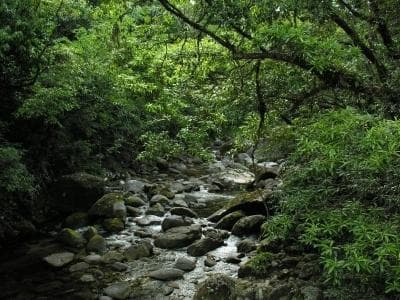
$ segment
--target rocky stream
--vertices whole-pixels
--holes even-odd
[[[263,246],[259,239],[260,227],[270,213],[266,201],[273,190],[280,187],[279,172],[281,164],[270,162],[258,162],[255,166],[249,156],[243,153],[234,160],[225,157],[208,164],[189,159],[175,163],[159,162],[158,168],[128,179],[104,181],[100,193],[95,179],[86,174],[71,175],[57,186],[59,201],[56,205],[70,214],[62,224],[53,226],[42,238],[24,243],[2,254],[0,263],[1,299],[157,299],[321,299],[322,293],[313,279],[318,277],[319,269],[315,255],[302,253],[297,249],[277,249],[267,272],[258,270],[249,260],[257,255],[257,249]],[[246,191],[250,185],[253,191]]]

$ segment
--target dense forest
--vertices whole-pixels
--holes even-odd
[[[0,249],[5,252],[24,243],[41,240],[57,227],[57,241],[79,249],[75,241],[83,243],[79,226],[65,226],[89,210],[90,224],[96,216],[107,217],[102,226],[115,234],[127,227],[126,214],[139,215],[138,203],[146,203],[155,215],[179,202],[175,182],[201,180],[210,177],[208,191],[228,197],[235,191],[235,200],[215,206],[207,216],[200,206],[186,216],[207,217],[221,207],[225,212],[213,221],[238,222],[222,228],[234,233],[240,220],[262,215],[253,255],[247,255],[233,277],[275,280],[277,285],[246,299],[395,299],[400,295],[400,37],[400,0],[268,0],[0,0]],[[219,278],[212,292],[204,292],[205,285],[196,288],[196,299],[245,299],[245,292],[231,287],[230,278]],[[214,175],[226,168],[234,169],[238,177],[251,174],[255,177],[236,190]],[[124,199],[123,223],[120,216],[96,213],[96,203],[114,195],[112,210],[116,210],[116,199]],[[54,295],[45,290],[33,296],[28,292],[17,299],[54,299]],[[78,179],[87,185],[68,198],[60,200]],[[105,294],[116,299],[128,299],[129,293],[115,294],[112,286]],[[80,293],[65,299],[96,299],[97,295]],[[94,184],[114,193],[92,193]],[[81,282],[104,287],[89,276]],[[137,183],[144,182],[140,189],[127,187],[127,183]],[[0,298],[16,299],[15,294],[0,294]],[[130,299],[148,298],[131,293]],[[304,275],[307,266],[316,272]],[[147,299],[164,299],[153,294]],[[192,299],[169,296],[165,299]],[[202,239],[220,240],[206,235]],[[194,192],[185,187],[181,192]],[[163,243],[155,239],[156,247]]]

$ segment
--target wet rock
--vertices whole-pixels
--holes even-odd
[[[174,280],[182,278],[185,272],[179,269],[173,268],[166,268],[162,269],[150,272],[148,276],[151,278],[163,281],[167,281]]]
[[[194,223],[192,219],[188,217],[172,215],[173,216],[169,216],[164,219],[161,225],[162,226],[162,230],[165,231],[171,228],[175,227],[184,226],[188,226]]]
[[[114,299],[123,300],[128,298],[131,291],[129,284],[126,282],[121,282],[119,283],[115,283],[111,285],[104,289],[104,293],[108,296],[114,298]]]
[[[50,188],[50,193],[52,197],[52,201],[49,202],[52,207],[58,211],[65,213],[72,213],[78,211],[87,211],[104,193],[105,182],[104,182],[103,178],[85,173],[75,173],[73,174],[63,176],[56,181]]]
[[[44,257],[44,260],[50,265],[54,267],[61,267],[71,262],[74,258],[74,254],[70,252],[63,252],[59,253],[55,253],[48,256]]]
[[[158,203],[162,205],[167,205],[169,204],[169,200],[166,196],[158,194],[156,195],[155,195],[151,198],[150,203],[150,204],[154,204]]]
[[[140,218],[135,219],[136,224],[140,226],[141,226],[160,225],[162,220],[160,217],[152,215],[148,215]]]
[[[233,199],[229,201],[226,205],[208,217],[208,220],[212,222],[217,222],[221,220],[225,216],[235,211],[242,210],[246,214],[250,215],[255,214],[267,214],[266,207],[264,201],[266,199],[272,195],[271,191],[256,191],[250,192],[243,193],[237,196]]]
[[[89,264],[85,262],[80,262],[70,266],[69,270],[71,273],[85,270],[89,268]]]
[[[140,215],[141,213],[140,209],[128,205],[127,207],[126,205],[127,215],[131,217],[136,217]]]
[[[117,270],[115,271],[119,271],[121,272],[127,270],[129,266],[126,264],[120,262],[116,262],[111,265],[112,269]]]
[[[142,241],[138,243],[131,246],[125,250],[124,255],[128,261],[132,261],[143,257],[148,257],[152,255],[153,253],[153,246],[148,242]]]
[[[177,200],[173,200],[171,203],[171,207],[184,207],[188,208],[188,204],[182,199],[175,199]]]
[[[65,227],[75,229],[87,226],[89,224],[88,215],[87,213],[83,212],[77,212],[68,216],[65,220],[64,225]]]
[[[265,220],[265,216],[263,215],[255,215],[251,216],[245,217],[236,222],[232,229],[232,234],[239,236],[247,235],[252,234],[257,234],[260,232],[260,228],[263,223]]]
[[[145,201],[143,200],[139,197],[135,195],[134,195],[127,197],[125,200],[125,205],[133,207],[140,207],[146,205]]]
[[[124,190],[128,192],[136,193],[140,193],[144,191],[145,186],[145,182],[138,180],[127,180],[124,185]]]
[[[66,245],[75,248],[81,248],[85,246],[86,242],[86,241],[80,233],[72,229],[68,228],[65,228],[61,230],[62,231],[58,234],[57,239],[57,240]]]
[[[206,237],[194,243],[188,247],[187,252],[189,255],[194,256],[202,256],[211,251],[223,245],[224,244],[223,240],[219,240]]]
[[[238,264],[242,261],[241,260],[238,256],[228,256],[225,260],[225,262],[233,264]]]
[[[251,239],[245,239],[241,241],[236,245],[237,247],[237,251],[241,253],[248,253],[252,251],[256,250],[257,246],[255,241]]]
[[[217,262],[214,257],[213,257],[209,255],[207,255],[206,260],[205,258],[204,265],[207,267],[212,267],[216,265],[217,263]]]
[[[194,218],[198,218],[198,216],[195,212],[188,208],[182,207],[175,207],[170,210],[171,215],[176,215],[189,217]]]
[[[202,230],[200,225],[192,225],[190,226],[183,226],[171,228],[164,233],[158,235],[154,241],[154,245],[160,248],[170,249],[174,249],[188,246],[196,240],[200,238]]]
[[[87,240],[89,240],[94,236],[98,234],[98,232],[96,228],[92,226],[89,226],[83,233],[83,237]]]
[[[124,202],[123,195],[118,193],[110,193],[105,195],[93,204],[89,211],[89,215],[96,217],[115,218],[119,218],[124,219],[126,216],[126,208]]]
[[[207,237],[214,239],[221,240],[227,239],[230,235],[228,231],[227,230],[223,230],[211,228],[209,228],[204,231],[204,236]]]
[[[181,270],[186,271],[191,271],[195,269],[196,265],[196,260],[190,259],[185,257],[181,257],[177,259],[177,260],[174,267]]]
[[[244,212],[240,210],[239,211],[235,211],[226,215],[219,220],[215,227],[219,229],[222,229],[231,231],[233,229],[232,228],[237,221],[245,216]]]
[[[113,233],[117,233],[123,230],[125,226],[123,221],[121,219],[117,218],[108,218],[103,221],[103,226],[106,231]]]
[[[125,259],[124,255],[117,251],[107,251],[102,257],[102,262],[108,264],[116,262],[119,262]]]
[[[90,239],[86,247],[86,248],[88,252],[103,253],[105,252],[107,248],[106,241],[103,237],[98,234],[96,234]]]
[[[163,206],[159,203],[157,203],[153,205],[149,207],[150,208],[146,211],[146,215],[153,215],[161,217],[165,214],[165,210]]]
[[[212,175],[211,183],[217,183],[219,187],[220,187],[224,190],[240,190],[244,188],[254,180],[254,174],[248,171],[244,170],[244,167],[240,166],[240,168],[232,169],[229,168],[224,171],[219,172]]]
[[[199,284],[195,294],[193,300],[219,300],[223,299],[228,300],[235,300],[235,281],[229,277],[223,274],[214,274]]]
[[[135,235],[142,238],[147,238],[152,237],[153,234],[149,232],[142,230],[136,230],[135,232],[134,230],[134,235]]]

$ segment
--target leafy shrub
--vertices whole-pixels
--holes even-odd
[[[349,108],[321,115],[307,121],[305,125],[296,127],[295,132],[295,146],[283,174],[284,185],[282,191],[276,194],[280,202],[280,213],[268,221],[264,226],[264,238],[271,240],[289,239],[295,235],[300,243],[313,248],[320,253],[326,282],[335,285],[353,284],[373,287],[377,292],[396,293],[400,292],[400,239],[398,235],[399,230],[400,192],[400,175],[398,171],[400,164],[400,121],[383,119],[376,116],[361,113]]]

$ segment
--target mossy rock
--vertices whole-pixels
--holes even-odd
[[[89,252],[104,253],[106,250],[106,242],[104,238],[98,234],[96,234],[90,239],[86,247],[87,251]]]
[[[89,226],[85,231],[83,234],[84,238],[87,240],[89,240],[94,236],[98,234],[98,230],[93,226]]]
[[[145,205],[147,203],[144,200],[139,197],[135,195],[130,195],[132,196],[128,196],[125,200],[125,204],[132,207],[140,207]]]
[[[222,300],[220,299],[231,300],[236,299],[235,292],[235,281],[231,278],[226,275],[222,274],[214,274],[209,277],[198,285],[196,292],[193,299],[196,300]]]
[[[99,217],[106,217],[110,218],[117,217],[122,219],[126,217],[126,211],[123,194],[117,193],[108,193],[102,197],[90,208],[89,213],[90,216]],[[125,212],[124,210],[125,207]]]
[[[87,226],[89,223],[89,218],[87,213],[83,212],[77,212],[68,216],[65,220],[65,227],[75,229]]]
[[[238,271],[238,278],[252,277],[261,278],[266,278],[270,274],[272,267],[271,263],[273,259],[273,255],[268,252],[262,252],[251,258],[243,265],[241,265]]]
[[[231,200],[219,210],[208,217],[208,220],[212,222],[217,222],[221,220],[225,216],[235,211],[239,211],[240,210],[249,215],[256,214],[267,214],[265,200],[272,195],[272,192],[257,190],[258,191],[248,192],[242,193],[237,196]]]
[[[108,218],[103,221],[103,226],[106,231],[113,233],[117,233],[123,230],[124,230],[124,223],[121,219],[117,218]]]
[[[70,228],[65,228],[63,229],[62,229],[57,238],[60,242],[68,246],[75,248],[82,248],[86,245],[86,241],[80,233]]]

